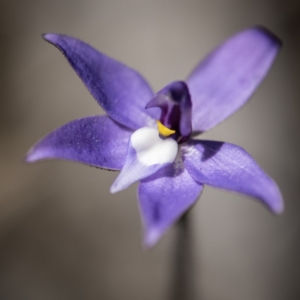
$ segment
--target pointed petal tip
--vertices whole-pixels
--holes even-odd
[[[149,250],[155,246],[157,244],[161,237],[162,233],[158,228],[151,228],[147,230],[144,236],[143,245],[147,250]]]
[[[46,41],[52,43],[54,43],[55,40],[58,35],[53,33],[44,33],[40,35],[42,36],[42,38]]]
[[[29,150],[23,159],[23,163],[27,163],[30,164],[45,160],[55,159],[59,158],[52,154],[51,151],[46,150],[48,149],[42,149],[44,148],[39,149],[39,148],[34,146],[34,147]],[[37,145],[38,147],[38,144]]]
[[[285,208],[284,206],[284,202],[282,196],[281,198],[281,194],[280,197],[276,203],[271,206],[273,207],[270,207],[271,211],[276,215],[279,215],[283,213]]]
[[[42,159],[43,158],[39,152],[37,151],[34,150],[36,149],[31,148],[26,154],[24,158],[23,157],[23,162],[26,163],[33,163],[37,161]]]
[[[110,193],[113,194],[114,194],[123,190],[124,190],[130,186],[130,185],[135,182],[133,181],[128,180],[128,176],[126,176],[126,172],[124,172],[124,166],[123,168],[116,178],[112,184],[110,188]]]
[[[31,158],[30,154],[29,153],[24,156],[26,157],[23,157],[22,162],[25,163],[30,163],[34,162]]]
[[[114,194],[123,190],[124,189],[126,188],[120,186],[116,180],[115,180],[111,186],[110,189],[110,193],[113,194]]]
[[[279,207],[274,209],[273,210],[272,212],[276,215],[281,215],[284,211],[284,205],[283,205]]]
[[[43,39],[53,45],[59,49],[63,52],[64,52],[64,43],[68,41],[74,40],[75,39],[71,37],[63,34],[53,33],[43,33],[42,36]]]
[[[63,44],[65,35],[61,34],[51,33],[44,33],[43,35],[42,33],[42,38],[47,42],[58,48],[58,49],[64,53],[64,51]]]
[[[269,195],[267,198],[261,199],[265,205],[266,205],[270,212],[274,214],[275,215],[279,215],[283,213],[284,211],[284,202],[283,197],[279,188],[276,182],[271,178],[270,183],[269,191]]]
[[[23,157],[22,162],[25,163],[30,163],[35,162],[31,159],[30,155],[25,155],[27,156]]]
[[[267,28],[262,25],[257,25],[252,28],[257,31],[271,39],[274,43],[278,44],[278,46],[282,46],[282,41],[277,35]]]

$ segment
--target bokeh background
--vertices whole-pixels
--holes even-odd
[[[136,185],[115,195],[109,194],[109,187],[117,174],[71,163],[52,161],[29,165],[22,164],[22,158],[30,146],[49,131],[75,118],[103,113],[58,50],[40,38],[41,33],[50,32],[65,33],[83,39],[102,51],[136,69],[146,77],[156,91],[173,80],[184,79],[199,60],[214,47],[233,33],[254,24],[264,25],[276,33],[284,41],[284,47],[269,75],[247,105],[234,116],[202,137],[227,141],[243,146],[279,184],[286,202],[286,211],[282,216],[274,217],[259,204],[242,196],[207,187],[191,213],[194,263],[192,271],[197,295],[195,299],[208,300],[287,300],[300,299],[300,170],[299,107],[300,93],[300,3],[296,0],[84,0],[0,0],[0,76],[1,80],[0,137],[0,300],[125,299],[136,300],[171,299],[176,228],[172,229],[152,251],[146,253],[141,246],[142,229],[136,200]]]

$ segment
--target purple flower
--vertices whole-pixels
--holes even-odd
[[[123,190],[133,183],[139,180],[138,195],[141,214],[145,229],[145,245],[149,247],[154,245],[168,228],[177,220],[196,202],[205,184],[250,196],[258,200],[275,213],[283,212],[283,200],[276,183],[265,173],[245,150],[238,146],[223,142],[192,139],[193,133],[205,132],[218,124],[245,104],[269,70],[279,50],[281,43],[273,34],[261,27],[252,27],[236,34],[208,55],[194,70],[185,82],[177,81],[170,84],[155,94],[144,79],[137,72],[97,51],[82,41],[65,35],[53,34],[44,34],[44,39],[57,47],[65,56],[75,71],[107,115],[87,117],[70,122],[47,135],[31,148],[26,158],[26,162],[34,162],[45,159],[64,159],[83,163],[104,169],[121,171],[111,187],[111,193]]]

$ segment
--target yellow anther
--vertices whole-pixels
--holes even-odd
[[[157,120],[158,130],[161,135],[166,137],[171,135],[175,133],[177,131],[173,130],[172,130],[163,125],[159,120]]]

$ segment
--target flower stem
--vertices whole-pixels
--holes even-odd
[[[196,300],[196,295],[195,291],[193,266],[194,266],[192,241],[191,224],[190,215],[187,211],[181,218],[177,224],[177,232],[175,248],[175,255],[173,263],[173,267],[172,280],[171,287],[172,287],[170,300]]]

